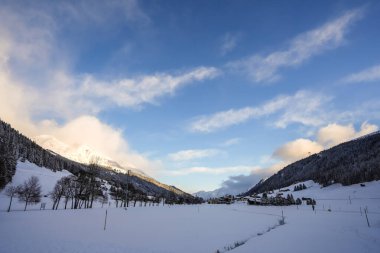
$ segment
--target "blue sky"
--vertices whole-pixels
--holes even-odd
[[[50,134],[69,144],[86,144],[126,165],[139,168],[163,182],[175,185],[188,191],[211,190],[222,187],[238,192],[247,188],[291,162],[342,142],[377,130],[380,123],[380,46],[380,35],[378,31],[380,4],[375,1],[155,1],[116,0],[112,1],[2,1],[0,15],[0,117],[31,137],[42,134]]]

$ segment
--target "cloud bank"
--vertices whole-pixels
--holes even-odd
[[[142,170],[150,174],[162,169],[160,161],[153,161],[131,148],[122,131],[109,125],[98,118],[98,113],[111,107],[140,107],[147,104],[157,104],[159,99],[173,95],[184,86],[216,77],[220,73],[216,68],[199,66],[186,71],[165,72],[141,75],[127,75],[116,80],[100,78],[88,73],[76,73],[72,71],[74,60],[58,38],[63,26],[75,24],[75,29],[95,23],[100,26],[106,20],[112,23],[119,18],[126,19],[129,23],[144,25],[149,24],[150,19],[139,7],[137,1],[130,0],[126,1],[115,1],[90,5],[83,1],[79,1],[74,5],[68,2],[62,2],[55,5],[46,4],[41,7],[38,3],[22,9],[18,4],[3,5],[0,14],[0,118],[31,138],[44,134],[50,134],[68,145],[81,145],[85,144],[124,165]],[[61,15],[65,16],[64,23],[59,19]],[[116,12],[124,14],[112,16]]]

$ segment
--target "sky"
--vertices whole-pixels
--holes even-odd
[[[378,130],[380,123],[380,34],[378,30],[380,22],[380,3],[376,1],[143,1],[131,0],[91,1],[0,1],[0,117],[31,138],[43,134],[51,135],[70,145],[85,144],[127,166],[138,168],[164,183],[170,184],[192,193],[202,190],[209,191],[222,188],[238,194],[292,162],[340,143]]]

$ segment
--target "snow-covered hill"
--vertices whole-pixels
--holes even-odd
[[[25,181],[32,176],[38,177],[41,187],[41,193],[42,197],[41,202],[48,203],[48,207],[51,207],[50,203],[51,201],[47,195],[52,191],[57,181],[63,177],[68,176],[73,174],[65,170],[55,172],[49,169],[42,167],[36,165],[27,161],[24,162],[18,161],[17,166],[16,172],[12,179],[12,181],[7,187],[11,185],[13,186],[17,186],[21,184]],[[8,206],[8,198],[5,194],[4,190],[0,192],[0,210],[5,210]],[[12,209],[18,210],[22,210],[24,204],[14,201],[12,205]],[[29,207],[29,209],[39,209],[39,205]]]

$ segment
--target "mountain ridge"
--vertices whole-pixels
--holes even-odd
[[[288,165],[264,181],[257,184],[242,195],[249,195],[286,187],[295,183],[310,180],[317,182],[323,186],[327,186],[336,183],[340,183],[343,185],[351,185],[357,183],[366,182],[380,179],[380,130],[361,137],[345,142],[300,160]]]

